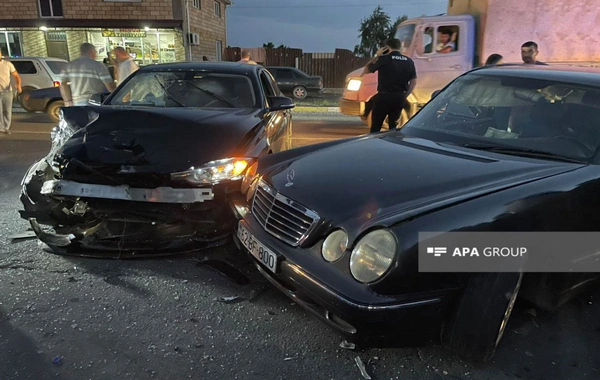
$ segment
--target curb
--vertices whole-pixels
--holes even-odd
[[[339,107],[328,107],[308,106],[297,106],[293,108],[293,110],[294,111],[301,113],[338,113],[340,112]]]

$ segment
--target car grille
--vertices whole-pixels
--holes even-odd
[[[265,182],[261,180],[257,187],[252,206],[252,212],[258,221],[268,233],[293,246],[298,246],[307,238],[312,230],[316,225],[319,219],[316,213],[299,204],[277,192],[268,186]]]

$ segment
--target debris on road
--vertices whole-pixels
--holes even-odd
[[[229,297],[220,297],[216,299],[215,300],[219,302],[226,303],[233,303],[236,301],[241,301],[244,299],[238,296],[231,296]]]
[[[355,359],[355,361],[364,379],[370,380],[371,378],[366,369],[364,364],[358,355]]]
[[[21,233],[17,233],[10,236],[9,238],[11,242],[12,243],[16,243],[20,241],[37,239],[37,237],[34,231],[32,230],[28,230],[26,231]]]
[[[340,342],[340,347],[344,349],[354,350],[356,347],[357,346],[353,343],[350,343],[345,340],[341,343]]]
[[[61,365],[62,363],[62,358],[63,357],[57,356],[52,360],[53,364],[57,365]]]

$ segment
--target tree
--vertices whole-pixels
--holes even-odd
[[[394,38],[395,33],[398,26],[399,25],[403,22],[409,18],[405,15],[402,16],[398,17],[394,23],[393,24],[392,23],[388,34],[388,38]]]
[[[365,57],[373,57],[381,45],[388,37],[391,25],[391,19],[383,10],[381,6],[377,6],[370,16],[361,20],[359,31],[360,44],[355,46],[354,53],[357,55]]]
[[[275,46],[273,42],[263,43],[263,48],[268,48],[272,49],[276,47]]]

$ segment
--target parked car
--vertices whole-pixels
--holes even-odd
[[[130,257],[177,253],[205,248],[230,242],[235,226],[235,218],[229,200],[240,195],[240,183],[250,165],[259,157],[291,148],[291,109],[295,106],[291,99],[283,96],[264,67],[230,63],[206,63],[150,64],[138,70],[109,95],[99,94],[93,96],[88,106],[62,108],[60,123],[52,133],[52,147],[48,155],[32,165],[23,179],[21,218],[28,219],[38,238],[57,253],[105,257]],[[42,230],[41,225],[48,225],[52,230]]]
[[[423,246],[418,234],[429,231],[442,235],[452,232],[551,232],[600,231],[600,127],[600,71],[590,69],[527,65],[479,68],[458,77],[431,100],[401,129],[303,147],[262,158],[250,169],[253,174],[244,190],[249,210],[238,213],[237,244],[251,256],[260,272],[283,292],[349,340],[367,345],[404,344],[407,338],[436,336],[455,353],[474,361],[485,362],[493,356],[505,330],[517,296],[546,310],[557,307],[588,286],[597,286],[598,273],[581,270],[587,265],[598,266],[597,261],[583,262],[571,272],[544,273],[523,265],[530,260],[547,261],[551,256],[542,251],[519,260],[519,269],[497,273],[469,271],[459,265],[453,271],[426,272],[420,269]],[[551,263],[580,261],[586,253],[570,246],[559,253]]]
[[[46,112],[53,122],[58,122],[60,109],[64,106],[64,102],[59,87],[50,87],[31,91],[23,96],[23,108],[28,110],[31,112]]]
[[[15,93],[16,101],[18,101],[22,108],[29,112],[34,112],[34,110],[29,108],[25,100],[28,94],[34,90],[52,87],[59,87],[61,79],[60,74],[68,63],[66,60],[48,57],[23,57],[19,58],[14,58],[6,59],[12,62],[20,76],[22,81],[22,92],[19,96]]]
[[[319,94],[323,92],[323,78],[320,76],[310,76],[300,70],[292,67],[274,66],[266,67],[273,75],[280,89],[285,93],[291,93],[292,96],[297,99],[305,99],[310,94]]]

